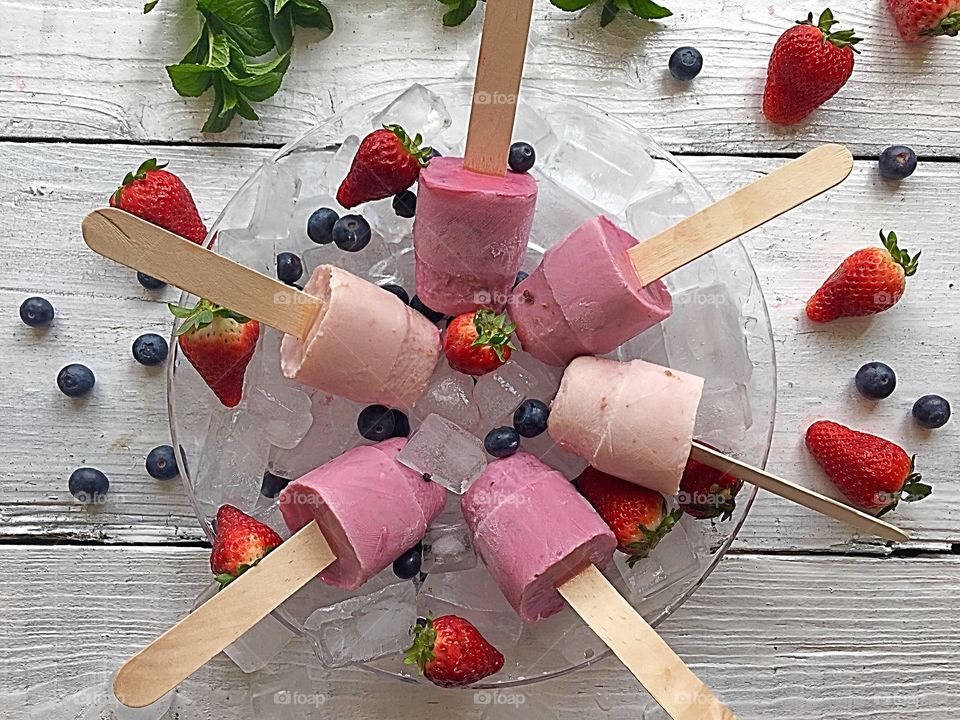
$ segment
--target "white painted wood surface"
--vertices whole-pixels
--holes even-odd
[[[956,82],[960,43],[947,41],[911,49],[896,40],[882,0],[831,4],[843,21],[868,37],[852,83],[808,124],[793,130],[771,129],[758,114],[765,62],[777,33],[814,7],[792,0],[773,3],[672,1],[678,15],[659,30],[629,18],[599,31],[596,10],[574,18],[536,0],[530,81],[594,103],[642,128],[676,152],[716,196],[725,194],[784,162],[753,155],[795,155],[823,142],[842,141],[866,159],[893,142],[909,142],[927,158],[916,175],[897,189],[878,180],[874,162],[863,159],[843,187],[746,238],[771,310],[780,371],[778,413],[769,468],[820,491],[837,496],[802,446],[802,432],[815,418],[830,417],[905,442],[936,491],[930,499],[891,516],[916,539],[900,551],[850,533],[846,528],[762,494],[734,550],[707,584],[666,624],[671,644],[742,718],[904,718],[954,720],[960,703],[958,614],[960,527],[960,420],[933,434],[915,428],[908,410],[918,395],[938,391],[960,405],[959,247],[955,206],[960,193],[960,89]],[[163,372],[138,366],[129,346],[142,331],[169,332],[166,302],[174,292],[148,293],[129,272],[92,254],[78,236],[82,215],[104,202],[122,175],[150,155],[168,160],[193,190],[205,219],[212,220],[242,181],[271,150],[352,101],[362,86],[388,92],[416,80],[463,77],[479,36],[479,14],[460,29],[442,30],[433,0],[344,0],[331,4],[339,32],[324,42],[304,32],[283,91],[261,107],[263,120],[208,139],[198,134],[207,106],[175,95],[161,68],[181,56],[194,30],[188,2],[164,0],[150,17],[140,15],[141,2],[0,1],[0,307],[0,478],[0,717],[26,719],[32,703],[62,697],[108,676],[122,659],[186,612],[208,581],[207,551],[179,484],[154,482],[142,469],[147,450],[168,440]],[[920,269],[900,306],[878,318],[814,327],[801,318],[804,301],[845,254],[874,240],[881,227],[896,229],[910,249],[925,249]],[[524,690],[525,710],[497,716],[540,720],[583,716],[659,720],[626,671],[609,661],[567,678]],[[316,679],[327,702],[308,717],[477,717],[473,696],[379,682],[359,670]],[[179,720],[250,718],[249,679],[221,656],[176,699]],[[891,399],[873,406],[857,397],[850,380],[860,364],[878,358],[896,367],[901,385]],[[105,506],[83,509],[65,490],[70,471],[86,463],[106,470],[113,484]],[[87,400],[71,401],[55,391],[55,372],[73,360],[87,362],[99,376],[96,390]],[[708,58],[702,78],[683,88],[665,76],[667,56],[681,44],[696,44]],[[57,323],[45,333],[24,328],[14,311],[24,297],[39,292],[57,305]],[[291,664],[307,657],[302,646],[283,656]]]

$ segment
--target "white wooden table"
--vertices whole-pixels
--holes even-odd
[[[960,707],[960,483],[960,420],[935,433],[920,432],[908,418],[913,399],[929,391],[943,394],[960,406],[958,339],[960,248],[956,209],[960,195],[960,41],[909,49],[896,39],[882,0],[834,3],[835,12],[867,36],[854,78],[840,96],[803,128],[781,131],[765,124],[758,111],[767,55],[778,32],[813,8],[796,0],[701,2],[669,0],[678,14],[658,33],[629,17],[601,32],[595,11],[576,19],[538,0],[529,78],[625,117],[680,155],[715,194],[725,193],[822,141],[845,142],[860,160],[845,186],[746,240],[771,307],[780,369],[779,409],[770,466],[824,492],[833,492],[802,448],[802,431],[811,420],[828,416],[903,441],[936,489],[932,498],[893,515],[916,539],[893,550],[768,496],[760,497],[734,550],[701,590],[662,629],[673,645],[743,718],[955,718]],[[142,469],[147,451],[169,441],[162,372],[147,372],[130,358],[130,343],[142,331],[168,331],[167,298],[143,292],[130,272],[96,257],[80,242],[79,220],[90,208],[102,204],[124,173],[150,155],[167,159],[192,189],[209,221],[261,159],[374,84],[382,92],[419,80],[459,76],[479,30],[479,15],[457,30],[441,28],[438,3],[425,0],[330,0],[338,29],[331,39],[298,44],[283,90],[261,108],[262,124],[241,124],[222,136],[200,136],[206,105],[175,96],[162,68],[183,54],[192,31],[188,3],[166,0],[146,19],[134,0],[0,0],[0,379],[0,715],[25,718],[31,703],[56,699],[109,674],[117,662],[187,611],[208,580],[207,551],[179,484],[154,482]],[[814,329],[801,320],[803,302],[842,255],[875,240],[879,228],[896,228],[911,249],[924,248],[924,258],[902,304],[882,317]],[[562,680],[523,690],[528,703],[510,717],[658,718],[627,672],[610,660]],[[320,682],[325,701],[312,717],[407,718],[477,714],[472,695],[377,682],[357,669]],[[222,656],[182,688],[177,704],[180,719],[250,718],[247,678]],[[871,408],[852,391],[851,378],[863,361],[882,359],[899,370],[900,388],[890,400]],[[874,158],[882,148],[899,141],[913,145],[924,159],[918,173],[899,189],[879,181]],[[97,509],[81,508],[66,491],[69,472],[84,463],[101,467],[113,481],[108,503]],[[55,391],[55,372],[70,361],[84,361],[97,372],[98,388],[87,401],[72,402]],[[683,90],[665,78],[666,60],[675,46],[698,45],[707,57],[704,74]],[[58,311],[55,327],[41,335],[21,325],[15,308],[34,292],[50,297]]]

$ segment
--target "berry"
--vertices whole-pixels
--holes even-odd
[[[408,580],[417,576],[420,572],[422,561],[422,546],[418,545],[405,553],[395,560],[393,564],[393,571],[396,576],[403,580]]]
[[[881,362],[871,362],[862,366],[858,371],[855,378],[855,385],[860,394],[870,399],[877,400],[888,398],[894,391],[898,380],[892,368]]]
[[[198,244],[204,242],[207,232],[190,192],[177,176],[163,169],[167,165],[158,163],[154,157],[143,162],[136,172],[127,174],[122,184],[110,198],[110,205],[131,213],[147,221]]]
[[[506,314],[498,314],[489,309],[481,309],[476,311],[465,313],[453,319],[448,326],[443,339],[443,348],[450,366],[457,371],[474,376],[480,376],[495,370],[509,360],[512,350],[516,349],[510,337],[516,328],[514,324],[508,323]]]
[[[499,671],[504,665],[504,656],[492,646],[470,622],[457,616],[448,615],[434,619],[430,618],[418,619],[413,628],[413,645],[405,651],[404,664],[417,666],[420,672],[432,682],[441,687],[460,687],[472,684]]]
[[[163,445],[155,448],[150,451],[146,459],[145,465],[147,473],[152,477],[158,480],[168,480],[177,476],[179,472],[175,455],[174,450],[170,445]]]
[[[70,364],[61,369],[57,377],[57,384],[62,393],[70,397],[80,397],[90,392],[93,388],[95,384],[95,377],[93,372],[87,367],[81,364]]]
[[[307,232],[308,236],[314,243],[321,244],[328,244],[333,242],[333,236],[332,234],[334,226],[339,219],[338,213],[334,210],[330,208],[323,207],[315,211],[310,217],[307,224]]]
[[[951,408],[949,403],[945,398],[935,395],[927,395],[918,399],[912,409],[912,414],[917,423],[922,427],[928,429],[936,429],[942,427],[949,421],[951,414]]]
[[[410,300],[409,296],[405,289],[397,284],[387,283],[380,286],[383,289],[397,296],[405,304],[409,304]]]
[[[514,427],[521,436],[528,438],[536,437],[546,431],[550,412],[548,406],[540,400],[527,399],[515,411],[513,419]]]
[[[894,16],[901,36],[910,43],[938,36],[957,36],[960,32],[960,0],[887,0],[890,9]]]
[[[382,405],[375,404],[365,407],[358,416],[357,425],[360,435],[366,439],[377,442],[393,437],[396,430],[396,416],[392,410]]]
[[[152,333],[147,333],[136,338],[132,346],[132,354],[136,361],[146,366],[154,366],[162,363],[167,359],[168,353],[168,344],[166,340],[159,335]]]
[[[692,458],[688,458],[681,480],[678,496],[678,503],[684,512],[697,519],[711,519],[719,517],[723,521],[730,519],[736,507],[736,497],[743,485],[742,481],[731,475],[707,466]]]
[[[167,283],[163,281],[141,272],[137,272],[137,280],[146,290],[159,290],[166,286]]]
[[[342,250],[349,252],[357,252],[365,248],[371,240],[371,229],[368,223],[361,215],[345,215],[335,223],[332,233],[334,243]]]
[[[210,559],[211,570],[222,588],[258,563],[271,551],[282,543],[282,539],[273,529],[230,505],[223,505],[218,510],[215,523],[216,533]]]
[[[438,323],[446,317],[444,313],[433,310],[424,304],[416,294],[410,301],[410,307],[419,312],[434,324]]]
[[[897,181],[910,177],[916,170],[918,163],[916,152],[907,146],[892,146],[882,152],[879,159],[880,176],[886,180]]]
[[[431,151],[429,147],[421,148],[422,138],[419,134],[411,138],[400,125],[385,125],[383,129],[377,130],[363,139],[353,160],[350,170],[338,189],[336,199],[344,208],[351,208],[366,202],[390,197],[398,194],[412,186],[417,180],[420,170],[430,162],[427,158]]]
[[[528,278],[529,274],[522,270],[517,273],[514,285],[513,286],[514,289],[522,282]]]
[[[536,160],[536,153],[534,147],[528,143],[522,142],[517,142],[512,144],[509,150],[508,164],[511,170],[517,173],[528,173],[533,167]]]
[[[681,47],[674,51],[669,60],[669,68],[672,75],[677,81],[688,81],[692,80],[699,75],[703,67],[703,56],[698,50],[692,47]]]
[[[82,467],[75,470],[70,476],[68,483],[69,492],[83,504],[97,504],[103,502],[109,489],[109,480],[100,470],[88,467]]]
[[[503,458],[512,455],[518,451],[520,444],[520,435],[513,427],[500,427],[492,430],[487,434],[484,440],[484,448],[491,455],[498,458]]]
[[[41,297],[30,297],[23,301],[19,309],[20,319],[27,325],[31,327],[42,327],[50,325],[54,318],[55,312],[53,305],[47,300]]]
[[[404,218],[413,218],[416,212],[417,198],[416,194],[408,189],[394,196],[392,203],[393,210],[397,216]]]
[[[261,489],[261,493],[264,497],[272,499],[277,497],[286,487],[292,480],[275,475],[270,472],[265,472],[262,479]]]
[[[291,285],[299,280],[302,276],[304,271],[303,264],[299,256],[291,252],[282,252],[277,255],[277,276],[280,281]]]
[[[394,409],[390,411],[394,417],[394,429],[392,437],[409,437],[410,433],[410,427],[409,420],[406,414],[399,410]]]

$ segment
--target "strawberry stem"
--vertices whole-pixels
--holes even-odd
[[[405,651],[403,663],[407,665],[416,665],[421,675],[425,672],[426,665],[435,659],[434,650],[437,637],[437,632],[433,625],[433,616],[429,614],[424,618],[420,618],[412,628],[413,642],[412,646]]]
[[[841,49],[849,48],[856,53],[860,52],[855,46],[863,40],[857,36],[854,29],[834,31],[832,27],[838,23],[831,10],[827,8],[823,12],[815,23],[813,12],[809,13],[807,19],[798,21],[798,25],[807,25],[815,27],[822,32],[824,44],[828,42]]]
[[[918,251],[916,255],[911,257],[909,251],[900,249],[898,245],[898,238],[894,230],[885,235],[883,230],[880,230],[880,238],[883,246],[890,254],[894,261],[902,267],[906,277],[910,277],[916,274],[918,268],[918,264],[922,251]]]
[[[955,11],[946,16],[936,27],[921,32],[920,35],[925,36],[944,36],[955,37],[960,35],[960,11]]]
[[[497,314],[491,309],[484,308],[475,312],[473,320],[478,337],[471,345],[475,347],[487,346],[493,349],[500,361],[505,361],[505,348],[516,350],[511,338],[512,333],[517,329],[514,323],[507,324],[507,314]]]
[[[200,299],[193,308],[185,308],[172,303],[168,303],[168,308],[173,315],[183,321],[174,333],[174,338],[203,329],[212,323],[218,317],[234,320],[238,323],[243,324],[250,321],[250,319],[205,299]]]
[[[417,160],[422,167],[426,167],[429,163],[430,156],[433,152],[433,148],[428,146],[421,148],[420,146],[423,141],[422,135],[418,133],[412,138],[400,125],[396,124],[383,125],[385,129],[393,133],[401,143],[406,151]]]

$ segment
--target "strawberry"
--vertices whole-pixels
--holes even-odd
[[[411,187],[418,177],[421,168],[428,164],[432,148],[419,148],[423,138],[418,134],[412,138],[398,125],[386,125],[381,129],[373,132],[362,141],[348,173],[338,189],[337,200],[342,206],[349,209],[366,202],[395,196]]]
[[[444,338],[443,347],[450,366],[457,371],[474,376],[481,376],[494,370],[509,360],[512,350],[516,349],[511,340],[511,335],[516,328],[515,324],[508,324],[506,314],[496,314],[492,309],[482,309],[463,314],[453,319],[448,326]]]
[[[914,471],[915,458],[909,457],[905,451],[894,443],[870,434],[856,431],[831,421],[817,421],[806,431],[806,446],[834,483],[851,502],[862,509],[882,515],[894,509],[900,501],[913,502],[928,496],[932,490],[930,485],[922,483],[920,474]]]
[[[216,533],[210,559],[211,570],[222,588],[227,585],[256,564],[271,551],[283,542],[282,538],[271,528],[231,505],[223,505],[218,510],[216,518]]]
[[[806,306],[806,313],[809,319],[815,322],[829,322],[842,317],[855,317],[871,315],[887,310],[899,301],[905,290],[905,278],[916,274],[920,252],[912,257],[907,250],[899,250],[897,234],[892,232],[885,236],[882,230],[880,236],[883,247],[864,248],[850,255],[812,296]]]
[[[855,62],[855,45],[861,41],[852,30],[834,31],[833,26],[837,24],[831,11],[826,9],[815,24],[813,14],[784,33],[775,45],[769,64],[763,103],[763,114],[773,123],[788,125],[800,122],[837,93],[851,77]]]
[[[136,172],[127,174],[122,184],[110,198],[110,205],[130,213],[198,244],[204,242],[207,232],[190,192],[177,176],[165,170],[166,164],[158,164],[154,157],[143,162]]]
[[[902,37],[910,43],[936,36],[947,36],[956,37],[960,32],[960,0],[888,0],[889,7],[894,16],[899,31]]]
[[[631,567],[638,561],[647,557],[649,553],[682,517],[682,509],[668,513],[666,499],[658,492],[638,486],[589,467],[577,478],[576,483],[579,490],[613,531],[618,541],[618,549],[629,556],[627,562]]]
[[[404,664],[417,665],[421,674],[440,687],[460,687],[474,683],[497,672],[504,666],[504,656],[491,645],[469,621],[454,615],[448,615],[433,619],[429,617],[419,619],[413,629],[414,643],[405,653]]]
[[[689,458],[681,479],[678,500],[681,509],[689,515],[697,519],[710,519],[718,517],[723,521],[730,519],[736,507],[736,497],[743,485],[742,479],[707,466],[693,458]]]
[[[205,300],[200,300],[193,309],[169,305],[171,312],[183,321],[175,334],[184,353],[193,366],[225,407],[236,407],[242,399],[244,374],[255,350],[259,334],[259,323]]]

